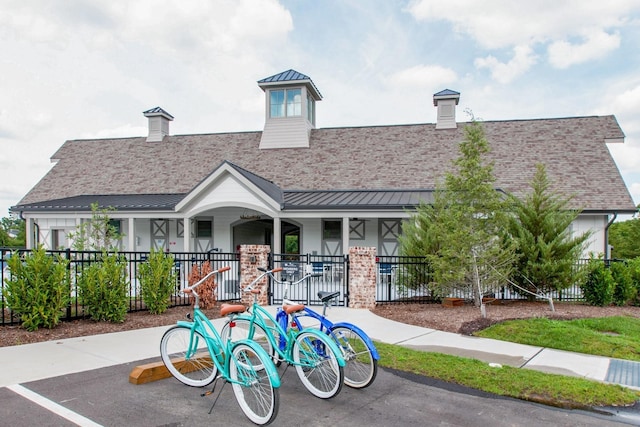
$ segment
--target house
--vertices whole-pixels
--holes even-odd
[[[332,255],[346,254],[350,246],[376,247],[379,255],[397,255],[397,237],[401,231],[401,222],[421,200],[430,202],[436,182],[459,154],[457,145],[464,137],[464,123],[456,122],[456,107],[461,94],[447,89],[432,96],[437,113],[437,123],[316,129],[316,105],[323,97],[311,78],[292,69],[258,81],[265,95],[265,123],[263,131],[182,135],[170,134],[171,114],[159,107],[145,111],[149,126],[148,136],[142,137],[66,141],[51,158],[55,165],[12,210],[27,220],[27,247],[42,243],[48,248],[70,247],[68,233],[91,216],[91,203],[117,209],[110,214],[123,236],[121,250],[138,251],[161,248],[175,252],[233,251],[241,244],[269,244],[275,253],[283,253],[286,239],[297,240],[301,254]],[[587,252],[607,253],[607,229],[619,214],[635,213],[634,203],[607,148],[607,143],[622,143],[625,135],[613,115],[525,120],[485,121],[483,125],[492,150],[490,155],[499,189],[519,196],[528,190],[537,163],[544,163],[555,189],[572,196],[572,208],[584,210],[572,226],[575,233],[594,230]]]

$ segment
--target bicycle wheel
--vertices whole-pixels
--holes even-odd
[[[373,382],[377,374],[377,363],[365,341],[357,331],[344,326],[339,326],[331,329],[331,336],[341,350],[346,363],[344,370],[344,382],[347,386],[358,389],[367,387]]]
[[[279,407],[279,389],[273,387],[270,377],[262,367],[271,361],[265,360],[248,345],[244,343],[236,343],[232,345],[231,357],[229,363],[229,373],[234,394],[241,409],[248,418],[256,424],[263,425],[269,424],[276,418]]]
[[[160,348],[161,357],[164,364],[171,374],[178,380],[187,385],[195,387],[202,387],[211,383],[214,379],[217,373],[217,368],[215,364],[212,360],[204,337],[198,332],[183,326],[174,326],[167,330],[161,339]]]
[[[250,320],[245,318],[235,318],[234,321],[235,325],[232,331],[232,341],[238,341],[248,339],[253,341],[259,344],[278,366],[280,363],[279,356],[268,337],[267,333],[261,325],[254,322],[252,331],[250,331]],[[221,331],[221,336],[226,339],[230,322],[226,322]]]
[[[331,349],[325,341],[329,339],[327,336],[319,332],[315,333],[310,331],[302,331],[296,337],[292,348],[294,365],[300,379],[303,384],[311,393],[317,397],[325,399],[332,398],[340,392],[344,378],[344,372],[342,367],[338,363],[336,354],[331,351]]]

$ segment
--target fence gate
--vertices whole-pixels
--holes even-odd
[[[337,301],[338,306],[348,306],[348,257],[341,255],[332,256],[324,255],[293,255],[273,254],[270,263],[273,267],[283,267],[279,278],[294,282],[303,277],[308,270],[314,273],[318,277],[311,277],[299,284],[290,286],[287,299],[299,303],[310,305],[321,305],[322,303],[317,295],[319,291],[339,291],[340,295]],[[284,298],[284,285],[269,282],[269,289],[270,304],[280,305]]]

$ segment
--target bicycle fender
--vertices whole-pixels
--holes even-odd
[[[248,346],[259,355],[260,358],[263,363],[265,371],[269,377],[274,388],[279,388],[281,384],[280,377],[276,368],[271,358],[261,346],[255,342],[247,339],[242,340],[234,341],[234,344],[242,343]]]
[[[314,335],[325,344],[326,344],[335,355],[339,366],[343,367],[346,366],[346,362],[342,356],[342,352],[338,347],[334,340],[329,338],[326,334],[315,328],[305,328],[299,332],[305,332],[310,333]]]
[[[347,328],[352,330],[356,332],[363,340],[369,349],[374,360],[379,360],[379,354],[373,342],[367,334],[361,329],[357,326],[350,323],[344,322],[340,322],[333,324],[331,330],[339,326]]]

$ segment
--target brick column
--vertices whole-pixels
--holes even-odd
[[[353,308],[374,309],[376,302],[376,258],[377,252],[376,248],[370,247],[349,247],[349,307]]]
[[[253,303],[253,294],[244,292],[244,289],[256,278],[262,273],[256,268],[261,267],[269,268],[268,259],[270,248],[268,245],[240,245],[240,273],[241,281],[240,285],[241,293],[241,303],[245,305],[249,305]],[[260,305],[268,305],[268,299],[267,289],[268,283],[268,277],[266,277],[257,284],[255,288],[261,291],[257,298]]]

